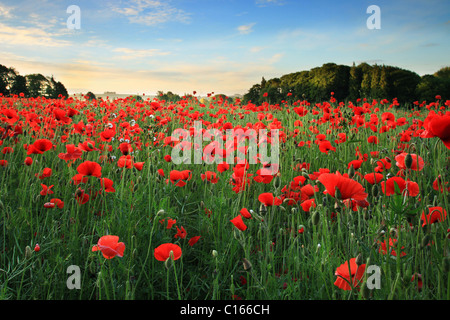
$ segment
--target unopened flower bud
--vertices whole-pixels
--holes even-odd
[[[411,155],[412,154],[408,153],[405,158],[404,162],[406,167],[409,169],[412,167],[413,160]]]
[[[250,271],[250,270],[252,266],[252,265],[249,260],[248,260],[245,258],[243,258],[242,263],[243,261],[243,266],[245,271]]]
[[[320,213],[317,211],[315,211],[312,217],[312,222],[314,225],[318,225],[318,224],[320,221]]]
[[[27,259],[31,258],[32,254],[32,250],[30,246],[26,246],[25,251],[25,258]]]
[[[363,263],[363,258],[361,253],[359,253],[355,260],[355,262],[357,266],[361,266]]]

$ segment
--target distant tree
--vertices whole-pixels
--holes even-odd
[[[37,97],[41,96],[45,96],[47,89],[48,84],[49,86],[49,80],[41,74],[32,74],[24,76],[26,77],[29,96],[34,98]]]
[[[11,88],[11,94],[20,95],[22,92],[26,98],[27,97],[29,96],[29,92],[27,86],[27,81],[25,77],[20,75],[17,75],[15,78]]]
[[[95,94],[90,91],[85,95],[85,96],[87,100],[96,100],[96,98]]]

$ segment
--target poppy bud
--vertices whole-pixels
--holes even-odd
[[[281,184],[281,179],[278,175],[274,177],[273,182],[273,186],[275,189],[276,190],[280,188]]]
[[[212,255],[215,259],[218,255],[218,252],[216,250],[212,250]]]
[[[405,158],[404,162],[406,167],[409,169],[412,167],[413,160],[411,154],[408,153]]]
[[[343,199],[342,198],[341,193],[339,189],[340,188],[335,187],[335,198],[339,200]]]
[[[160,210],[156,213],[156,215],[157,217],[161,215],[164,215],[165,213],[166,212],[162,209]]]
[[[88,148],[92,149],[95,147],[91,144],[93,143],[88,142],[87,144]]]
[[[266,214],[267,210],[266,206],[263,204],[261,204],[260,207],[259,211],[261,215],[262,213],[263,215]]]
[[[171,251],[169,258],[166,259],[164,263],[166,269],[169,270],[173,265],[173,252]]]
[[[309,180],[309,174],[306,172],[302,172],[302,176],[307,180]]]
[[[25,251],[25,258],[27,259],[31,258],[32,254],[32,251],[30,246],[26,246]]]
[[[377,184],[374,184],[372,187],[372,193],[373,197],[378,197],[379,193],[379,188]]]
[[[318,225],[318,224],[320,220],[320,213],[317,211],[315,211],[312,217],[312,222],[314,225]]]
[[[398,232],[395,228],[391,228],[389,232],[391,237],[393,238],[397,238]]]
[[[363,258],[361,253],[359,253],[355,260],[355,262],[357,266],[361,266],[363,263]]]
[[[355,170],[353,164],[352,164],[348,170],[348,175],[351,180],[353,178],[355,174]]]
[[[245,258],[243,258],[243,266],[245,271],[250,271],[250,270],[252,266],[252,264]]]
[[[364,282],[361,289],[361,294],[362,298],[367,300],[368,299],[370,298],[370,294],[371,292],[369,288],[368,287],[366,282]]]
[[[39,252],[40,250],[40,246],[37,242],[34,249],[35,252]]]

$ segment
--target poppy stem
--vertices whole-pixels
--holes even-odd
[[[173,266],[175,276],[175,280],[177,288],[178,301],[179,300],[181,300],[181,296],[179,286],[177,275],[175,264],[175,262],[174,260],[172,264]]]

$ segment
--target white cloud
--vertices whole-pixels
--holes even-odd
[[[240,34],[248,34],[254,31],[252,29],[255,24],[256,23],[249,23],[251,24],[243,25],[240,26],[236,29],[238,30]]]
[[[38,28],[28,28],[20,26],[18,27],[9,26],[2,23],[0,23],[0,43],[11,45],[15,45],[47,47],[61,47],[70,45],[70,41],[59,39],[62,34],[60,33],[48,32]]]
[[[3,18],[10,19],[14,17],[12,13],[13,9],[14,11],[13,7],[9,7],[2,4],[0,4],[0,17]]]
[[[158,49],[141,49],[121,48],[117,48],[112,50],[114,52],[122,53],[122,55],[118,57],[119,59],[124,60],[132,60],[146,58],[150,57],[159,56],[169,55],[171,53],[169,52],[165,52]]]
[[[126,6],[120,7],[113,7],[113,11],[128,17],[128,20],[132,23],[140,24],[150,26],[172,21],[186,23],[190,22],[190,15],[182,10],[174,7],[167,1],[162,2],[153,0],[131,0]]]

